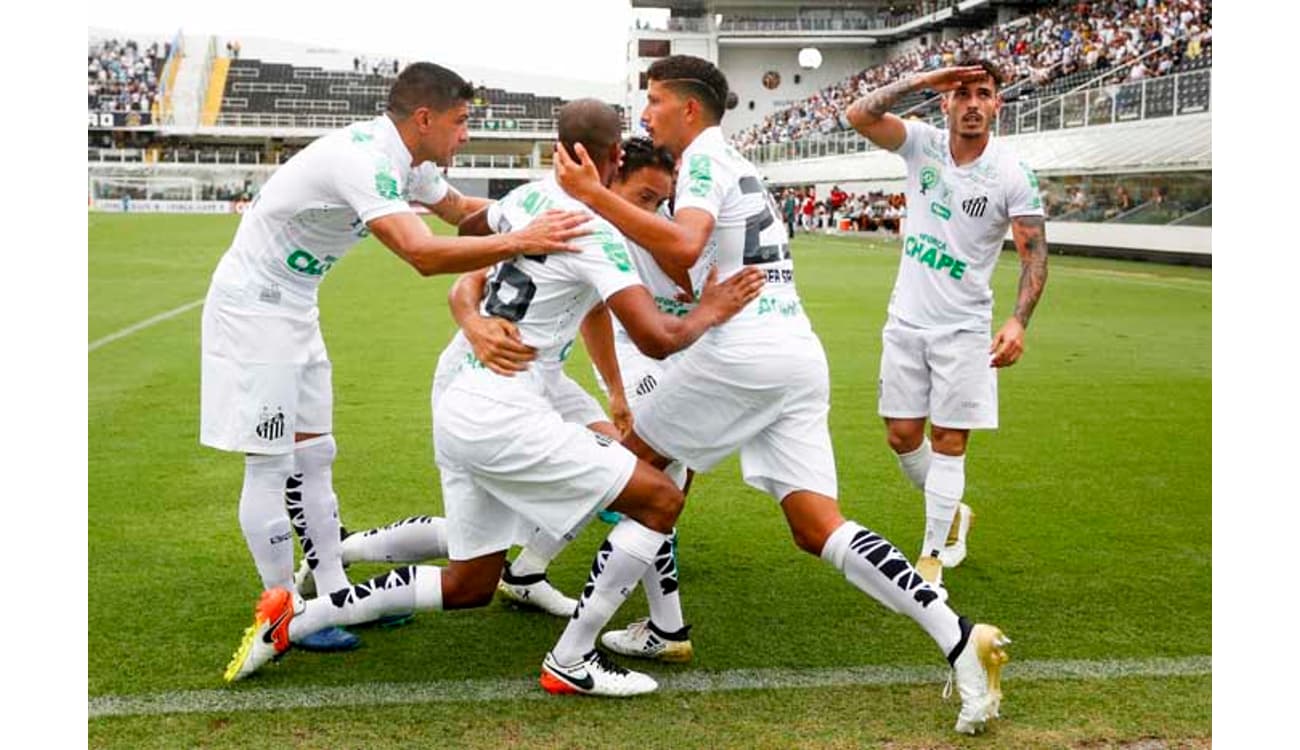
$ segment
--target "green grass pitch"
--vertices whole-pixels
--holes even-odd
[[[1103,746],[1148,738],[1201,747],[1211,738],[1210,674],[1089,679],[1017,678],[1015,663],[1206,658],[1211,653],[1211,272],[1204,270],[1053,256],[1047,290],[1029,331],[1025,359],[1000,375],[1001,429],[972,436],[966,496],[978,515],[967,563],[946,575],[955,608],[970,617],[1000,624],[1014,640],[1002,719],[985,738],[969,740],[950,733],[957,703],[940,699],[941,683],[669,693],[627,702],[553,698],[90,718],[87,738],[94,747],[259,746],[325,747],[442,746],[622,747]],[[199,309],[195,308],[89,352],[88,698],[188,692],[343,688],[364,696],[369,684],[532,678],[564,622],[495,604],[480,611],[421,614],[405,629],[361,632],[366,647],[347,655],[292,654],[246,683],[225,689],[220,673],[248,621],[260,586],[236,522],[243,460],[198,445]],[[683,601],[698,655],[693,665],[646,667],[660,676],[769,668],[940,667],[943,659],[916,626],[866,599],[829,566],[796,550],[772,501],[743,485],[734,458],[697,480],[680,525]],[[340,451],[334,474],[344,523],[356,530],[409,515],[442,513],[430,435],[429,386],[437,356],[453,332],[445,301],[450,278],[422,279],[373,240],[366,240],[332,271],[321,292],[322,325],[334,367],[335,429]],[[875,411],[880,332],[899,257],[896,240],[799,236],[794,243],[799,290],[831,361],[832,421],[843,511],[913,555],[920,543],[924,501],[898,471]],[[89,340],[95,341],[145,319],[199,299],[236,226],[235,217],[89,216]],[[551,578],[568,593],[579,589],[605,526],[595,523],[556,561]],[[1015,255],[1006,253],[994,278],[998,323],[1008,315],[1019,273]],[[594,390],[588,360],[578,352],[568,370]],[[646,611],[638,593],[615,619],[617,625]],[[380,566],[354,566],[354,580],[379,571]]]

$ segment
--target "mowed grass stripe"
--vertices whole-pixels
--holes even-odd
[[[184,313],[201,305],[205,299],[200,298],[173,309],[153,316],[89,343],[88,351],[94,351],[104,345],[128,336],[139,331]]]
[[[99,696],[89,699],[89,718],[196,713],[223,713],[303,708],[548,699],[548,695],[539,689],[534,678],[437,681],[420,683],[373,683],[331,687],[260,688],[175,691],[139,695]],[[793,689],[828,687],[920,685],[942,681],[946,671],[935,667],[867,667],[820,669],[745,669],[657,676],[662,693],[710,693],[762,689]],[[1014,700],[1017,684],[1036,680],[1104,680],[1135,677],[1179,677],[1211,674],[1211,656],[1115,660],[1051,660],[1012,662],[1006,669],[1008,700]]]

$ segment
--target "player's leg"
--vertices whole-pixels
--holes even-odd
[[[973,514],[963,500],[965,485],[965,458],[971,429],[995,429],[997,425],[997,370],[988,365],[989,335],[986,331],[951,331],[935,335],[927,349],[927,358],[932,374],[931,404],[930,409],[934,454],[925,489],[927,506],[926,555],[933,555],[936,548],[942,568],[959,565],[966,556],[967,535]]]
[[[1004,649],[1009,642],[997,627],[973,623],[955,613],[886,538],[855,522],[843,519],[833,498],[812,491],[794,490],[786,494],[781,504],[796,543],[801,549],[818,556],[840,570],[851,584],[888,608],[911,618],[931,637],[954,670],[962,704],[955,728],[962,733],[976,733],[983,730],[987,721],[998,716],[1001,700],[1000,667],[1008,658]]]
[[[600,546],[573,617],[544,662],[541,683],[546,690],[555,694],[576,693],[627,696],[653,691],[658,686],[651,677],[618,668],[595,648],[596,637],[626,599],[668,539],[684,502],[681,492],[662,472],[641,461],[635,461],[633,470],[609,506],[624,516]]]
[[[405,563],[448,558],[448,548],[446,524],[444,517],[419,515],[405,518],[382,527],[343,534],[341,549],[343,564],[348,565],[358,562],[378,562]]]

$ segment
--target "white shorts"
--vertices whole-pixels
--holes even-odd
[[[501,389],[490,397],[453,383],[441,394],[434,416],[435,455],[440,472],[447,523],[450,560],[467,560],[507,549],[515,543],[523,524],[531,523],[555,537],[568,537],[590,514],[611,504],[623,490],[637,466],[636,457],[618,443],[579,424],[566,421],[545,397],[524,387]]]
[[[828,427],[829,399],[828,368],[822,344],[811,330],[785,332],[774,346],[772,333],[759,331],[748,336],[715,329],[680,354],[636,411],[635,432],[661,456],[678,460],[698,471],[706,471],[738,449],[744,481],[780,501],[792,490],[807,490],[835,498],[838,492],[833,448]]]
[[[928,418],[933,425],[954,429],[997,429],[998,423],[997,369],[990,366],[990,334],[986,331],[919,328],[890,315],[882,333],[882,349],[879,380],[879,415],[888,418]]]
[[[673,359],[657,360],[645,355],[629,341],[624,341],[616,336],[616,355],[624,385],[625,400],[634,411],[637,403],[655,389]],[[608,397],[609,389],[603,378],[593,364],[596,381],[604,394]]]
[[[201,350],[201,444],[224,450],[257,454],[284,454],[292,452],[295,433],[328,433],[332,431],[332,371],[318,321],[234,307],[220,303],[211,292],[203,308]]]

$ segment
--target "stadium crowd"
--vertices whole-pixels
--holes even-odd
[[[882,192],[850,193],[835,185],[824,199],[818,199],[815,187],[778,189],[773,191],[773,197],[782,215],[789,234],[793,237],[797,231],[811,232],[822,231],[883,231],[898,233],[906,211],[906,199],[902,193],[890,194]]]
[[[155,41],[142,51],[139,44],[133,40],[121,41],[112,39],[90,44],[88,52],[88,110],[94,112],[150,112],[159,95],[159,76],[164,63],[171,51],[169,43],[159,44]]]
[[[840,129],[839,117],[855,99],[873,89],[913,73],[984,59],[998,63],[1010,81],[1028,78],[1038,88],[1072,73],[1120,68],[1153,51],[1167,47],[1121,74],[1125,81],[1168,75],[1185,63],[1209,59],[1212,54],[1211,0],[1106,0],[1102,2],[1079,2],[1041,10],[1027,19],[985,29],[895,58],[887,63],[863,70],[846,80],[822,90],[800,104],[767,116],[763,121],[732,136],[732,143],[739,148],[793,141],[810,134],[827,133]]]

